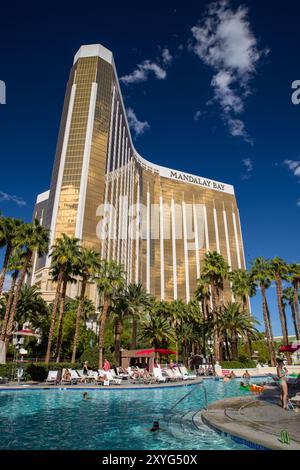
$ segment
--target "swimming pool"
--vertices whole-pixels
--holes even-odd
[[[2,390],[0,394],[0,449],[46,449],[127,450],[144,449],[151,450],[162,449],[166,450],[235,449],[249,449],[234,442],[229,438],[223,437],[204,425],[197,431],[191,420],[180,419],[185,413],[198,411],[206,405],[202,386],[196,386],[195,390],[173,410],[172,417],[180,417],[178,422],[172,419],[169,423],[160,418],[182,397],[190,391],[193,386],[168,388],[108,390],[103,388],[88,390],[89,400],[83,400],[82,395],[83,391],[74,389],[31,390],[9,391]],[[248,394],[239,389],[239,379],[226,384],[221,381],[207,380],[204,385],[207,391],[208,404],[223,398]],[[150,429],[155,419],[160,419],[161,430],[151,434]]]

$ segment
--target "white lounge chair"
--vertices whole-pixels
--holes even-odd
[[[166,369],[163,369],[163,374],[164,372],[169,381],[177,381],[182,380],[182,375],[180,378],[173,372],[174,371],[168,368],[164,368]]]
[[[82,380],[81,378],[78,374],[76,370],[71,369],[71,378],[72,384],[77,384],[78,382],[82,382]]]
[[[77,373],[82,382],[86,383],[87,382],[92,382],[94,379],[94,374],[92,377],[83,373],[83,369],[79,370],[77,370]]]
[[[174,374],[177,379],[178,377],[178,380],[188,380],[188,378],[184,376],[183,375],[180,371],[181,370],[177,367],[174,367],[171,369]]]
[[[158,382],[166,382],[167,380],[167,378],[166,377],[162,375],[162,371],[160,367],[154,367],[153,369],[153,373],[154,379]]]
[[[117,385],[120,385],[122,383],[122,379],[118,378],[114,378],[111,372],[111,370],[106,371],[102,370],[98,370],[99,375],[103,377],[106,375],[107,379],[108,379],[109,383],[113,383]]]
[[[58,380],[58,372],[57,370],[55,371],[48,371],[48,375],[45,381],[47,384],[51,384],[53,385],[57,384]]]
[[[186,380],[190,380],[190,379],[192,380],[197,378],[198,377],[194,374],[189,373],[186,368],[185,366],[181,366],[180,365],[179,370],[182,375],[185,381]]]

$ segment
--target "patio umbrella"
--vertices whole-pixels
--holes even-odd
[[[157,352],[163,355],[166,355],[175,354],[177,353],[168,349],[156,348],[154,349],[142,350],[137,352],[136,355],[146,355],[151,353],[155,353]]]
[[[20,336],[21,336],[38,337],[39,335],[33,330],[21,330],[14,332],[13,335]]]
[[[290,352],[292,353],[298,350],[299,348],[300,350],[300,345],[294,345],[296,346],[289,345],[285,345],[287,346],[281,346],[279,349],[280,352]]]

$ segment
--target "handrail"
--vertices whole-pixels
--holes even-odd
[[[166,419],[167,415],[170,415],[171,413],[177,406],[197,389],[197,387],[202,385],[205,391],[205,397],[206,409],[207,407],[207,394],[205,386],[204,388],[203,379],[202,381],[194,385],[192,389],[179,400],[165,413],[164,414],[164,419]]]

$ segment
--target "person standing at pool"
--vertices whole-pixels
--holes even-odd
[[[110,369],[110,364],[108,360],[106,359],[105,358],[104,363],[103,370],[105,371],[109,371]]]
[[[279,379],[279,383],[281,390],[281,395],[280,397],[283,409],[287,410],[288,408],[287,404],[288,396],[288,388],[286,380],[287,369],[284,367],[284,363],[282,359],[278,358],[277,361],[277,375]]]

